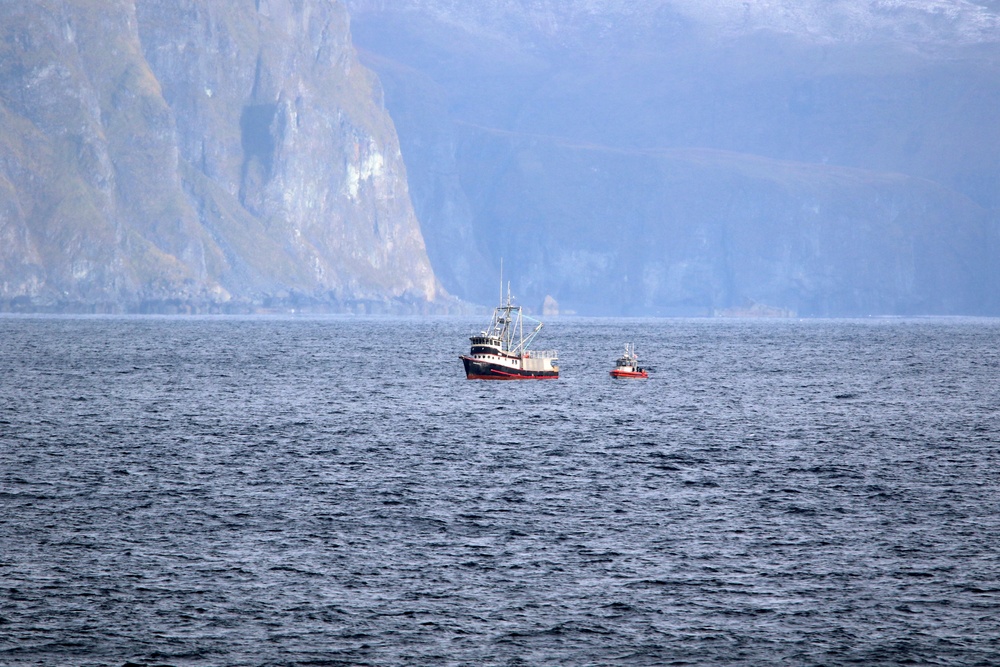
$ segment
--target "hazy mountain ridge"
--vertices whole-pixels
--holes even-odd
[[[702,314],[737,310],[754,303],[805,315],[997,313],[1000,188],[1000,126],[993,120],[1000,103],[1000,52],[994,7],[960,2],[829,3],[557,2],[544,0],[462,3],[439,0],[349,0],[355,38],[364,59],[380,74],[409,166],[413,196],[436,270],[447,288],[465,298],[489,302],[500,256],[525,301],[538,307],[547,295],[575,312],[615,314]],[[643,251],[627,263],[622,238]],[[482,274],[491,265],[494,281]]]
[[[735,0],[705,3],[692,0],[675,0],[675,4],[687,14],[732,34],[761,29],[766,29],[831,41],[895,40],[917,46],[933,44],[953,45],[1000,41],[1000,16],[995,5],[957,0],[872,0],[860,3],[855,0],[751,3]]]
[[[655,35],[653,31],[680,22],[699,27],[717,37],[730,37],[763,29],[826,41],[898,40],[914,45],[992,43],[1000,42],[1000,2],[955,0],[827,0],[748,2],[744,0],[638,0],[626,3],[615,0],[490,0],[472,3],[444,0],[348,0],[353,13],[403,12],[422,15],[465,32],[539,46],[566,42],[585,35]]]
[[[443,295],[433,274],[411,204],[395,129],[383,106],[377,79],[357,62],[344,6],[337,2],[296,3],[286,0],[105,2],[35,0],[3,4],[0,47],[0,306],[17,309],[196,310],[308,306],[333,309],[420,309]]]

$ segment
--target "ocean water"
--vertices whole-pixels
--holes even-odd
[[[1000,664],[1000,320],[747,321],[554,319],[537,345],[560,350],[562,376],[558,381],[489,383],[465,381],[459,357],[483,322],[467,319],[2,317],[0,321],[0,665],[993,665]],[[653,370],[649,380],[614,381],[607,374],[627,340]]]

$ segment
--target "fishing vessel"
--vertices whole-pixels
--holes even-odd
[[[624,354],[617,359],[615,368],[610,371],[611,378],[648,378],[648,374],[647,370],[639,366],[637,356],[634,349],[634,344],[626,343]]]
[[[471,344],[470,353],[460,356],[468,379],[473,380],[528,380],[559,379],[558,352],[531,350],[527,348],[543,327],[543,323],[524,314],[521,306],[514,306],[508,283],[506,302],[503,297],[501,278],[501,294],[500,305],[495,309],[489,327],[477,335],[470,336]],[[531,329],[528,335],[524,334],[525,320]]]

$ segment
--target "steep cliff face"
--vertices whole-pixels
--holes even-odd
[[[968,198],[923,179],[864,170],[796,163],[708,149],[634,151],[535,142],[507,152],[503,143],[491,155],[509,168],[475,196],[474,203],[487,227],[507,228],[507,233],[496,237],[496,251],[504,257],[504,269],[519,276],[520,294],[553,296],[563,310],[605,315],[707,316],[781,313],[803,316],[856,315],[907,315],[980,312],[982,287],[996,280],[992,272],[988,213]],[[525,220],[531,224],[510,226],[508,220]],[[518,199],[502,195],[511,191],[523,193]]]
[[[348,0],[355,43],[381,78],[411,172],[413,196],[436,269],[448,290],[470,300],[491,302],[493,281],[471,274],[463,260],[473,254],[496,275],[501,255],[525,302],[539,307],[549,295],[565,310],[609,314],[700,314],[746,310],[757,304],[782,312],[816,315],[1000,313],[1000,161],[1000,125],[994,121],[1000,98],[1000,14],[995,3],[942,3],[931,0],[867,3],[815,0],[759,3],[683,0],[591,1],[515,0],[457,3],[446,0]]]
[[[375,77],[356,61],[345,8],[337,2],[298,3],[292,0],[64,1],[34,1],[2,4],[0,73],[0,303],[10,308],[63,308],[115,310],[243,308],[311,305],[327,308],[419,308],[440,296],[410,199],[398,143]]]

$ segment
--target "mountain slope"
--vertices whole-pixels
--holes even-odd
[[[642,0],[638,2],[525,0],[462,4],[441,0],[348,0],[353,29],[363,60],[380,74],[412,177],[411,188],[436,271],[451,293],[489,303],[501,255],[525,302],[539,306],[547,295],[576,312],[615,314],[736,312],[755,302],[781,311],[815,315],[999,313],[1000,127],[993,118],[1000,103],[1000,26],[996,6],[980,3],[901,0],[892,3],[814,2],[743,3]],[[625,271],[618,238],[642,250]],[[768,254],[771,247],[787,248],[781,269]],[[849,254],[844,243],[818,242],[826,233],[854,242]],[[805,242],[804,229],[828,230]],[[698,243],[684,240],[699,229]]]
[[[137,310],[251,310],[266,306],[287,307],[406,309],[423,307],[443,295],[434,277],[410,200],[395,129],[382,104],[376,78],[357,62],[344,6],[337,2],[297,3],[290,0],[91,1],[33,1],[3,4],[0,26],[0,261],[0,306],[19,309]]]

